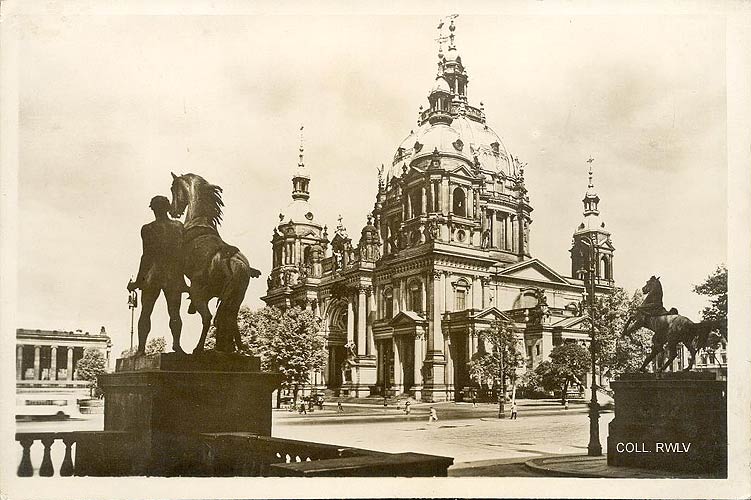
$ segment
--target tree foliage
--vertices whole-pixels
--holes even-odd
[[[165,352],[166,348],[166,338],[159,336],[161,337],[152,337],[147,343],[145,347],[145,354],[147,355],[161,353]],[[121,357],[129,357],[135,355],[136,349],[134,348],[123,351],[122,350]]]
[[[295,394],[300,386],[308,383],[310,372],[320,370],[324,367],[327,355],[324,338],[321,332],[321,321],[313,312],[296,307],[283,310],[273,307],[265,307],[255,312],[243,306],[238,316],[238,323],[246,353],[259,356],[264,370],[280,372],[284,377],[283,385],[293,390]]]
[[[89,381],[90,395],[98,395],[100,391],[98,384],[98,376],[106,371],[106,358],[99,349],[93,348],[87,348],[82,358],[78,360],[76,367],[77,373],[79,378],[84,380]]]
[[[524,364],[524,356],[518,347],[519,343],[507,322],[497,321],[492,324],[490,329],[482,333],[481,342],[478,352],[474,354],[468,364],[469,373],[482,385],[483,382],[499,386],[502,380],[507,380],[514,384],[517,374],[517,368]],[[503,373],[501,379],[501,366]]]
[[[635,312],[644,299],[641,291],[637,289],[631,297],[621,288],[614,288],[611,293],[599,295],[595,301],[594,310],[594,323],[596,332],[595,353],[597,363],[611,378],[619,374],[638,371],[639,367],[650,351],[653,332],[646,329],[641,329],[627,336],[622,335],[626,322]]]
[[[565,404],[568,387],[572,384],[583,381],[591,362],[589,351],[578,343],[570,342],[556,347],[552,350],[548,360],[544,361],[534,370],[539,378],[539,383],[547,390],[553,391],[560,390],[563,404]]]
[[[694,286],[693,291],[698,294],[711,297],[709,306],[705,307],[702,311],[702,319],[705,321],[716,321],[726,326],[727,318],[727,269],[724,264],[717,267],[713,274],[709,275],[703,283]]]

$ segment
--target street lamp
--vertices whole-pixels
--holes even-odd
[[[582,243],[586,245],[589,251],[588,268],[585,272],[587,279],[584,286],[589,285],[588,299],[590,330],[590,343],[591,365],[592,376],[591,383],[591,398],[589,411],[590,427],[590,438],[588,446],[588,456],[602,456],[602,448],[599,437],[599,406],[596,393],[597,388],[595,359],[596,351],[596,341],[594,320],[595,308],[595,275],[597,259],[596,252],[597,236],[592,233],[582,238]]]
[[[499,410],[498,419],[506,419],[505,410],[505,387],[504,364],[504,351],[501,345],[498,346],[499,354],[500,387],[499,402]]]
[[[128,306],[131,311],[131,318],[130,341],[130,350],[132,351],[133,347],[134,325],[134,312],[138,305],[138,301],[136,289],[129,292]],[[131,280],[132,283],[132,277]]]

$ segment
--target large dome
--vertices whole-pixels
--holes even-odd
[[[513,175],[514,173],[509,154],[499,136],[486,124],[464,115],[455,116],[450,124],[440,123],[430,124],[427,120],[415,131],[411,132],[402,142],[396,152],[392,166],[388,173],[387,182],[393,177],[399,177],[402,173],[402,164],[409,166],[411,162],[422,157],[431,155],[437,148],[439,154],[453,156],[463,159],[472,164],[476,156],[483,170],[506,175]]]

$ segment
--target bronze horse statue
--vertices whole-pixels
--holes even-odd
[[[202,332],[194,353],[203,351],[207,333],[212,323],[212,315],[209,308],[209,301],[213,298],[219,298],[214,325],[216,329],[216,351],[228,352],[243,348],[237,321],[237,316],[251,277],[259,277],[261,272],[250,267],[247,258],[235,247],[224,242],[219,235],[217,227],[221,223],[223,202],[221,198],[221,188],[194,174],[176,175],[172,173],[173,180],[171,188],[172,197],[170,211],[171,217],[178,218],[185,214],[183,245],[184,273],[190,280],[190,313],[198,312],[202,320]]]
[[[640,371],[644,371],[650,362],[667,346],[668,355],[663,364],[658,368],[659,373],[664,371],[673,361],[677,356],[677,344],[681,343],[688,349],[691,354],[688,365],[683,371],[688,371],[694,366],[696,353],[704,348],[717,343],[716,337],[710,343],[710,334],[719,328],[718,322],[710,321],[695,323],[689,319],[679,314],[675,307],[667,312],[663,306],[662,299],[663,293],[659,277],[652,276],[641,290],[646,295],[642,303],[634,314],[627,321],[622,335],[629,335],[641,328],[646,328],[653,332],[651,351],[640,367]]]

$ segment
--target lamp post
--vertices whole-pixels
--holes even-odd
[[[130,350],[132,351],[133,347],[134,325],[134,312],[138,305],[138,301],[137,294],[136,290],[134,290],[129,293],[128,306],[131,311],[131,317],[130,340]],[[131,280],[132,283],[132,277]]]
[[[588,298],[590,330],[590,344],[591,366],[592,375],[591,382],[591,399],[589,407],[590,431],[590,438],[588,446],[588,456],[602,456],[602,448],[599,436],[599,406],[596,393],[597,388],[595,359],[596,353],[596,338],[594,321],[595,307],[595,288],[596,276],[595,276],[597,260],[596,249],[597,239],[596,235],[590,234],[580,240],[589,248],[588,269],[585,271],[587,278],[584,286],[589,285]]]
[[[505,387],[504,364],[504,351],[500,343],[498,347],[499,355],[499,361],[500,383],[499,406],[499,410],[498,419],[506,419],[505,410]]]

